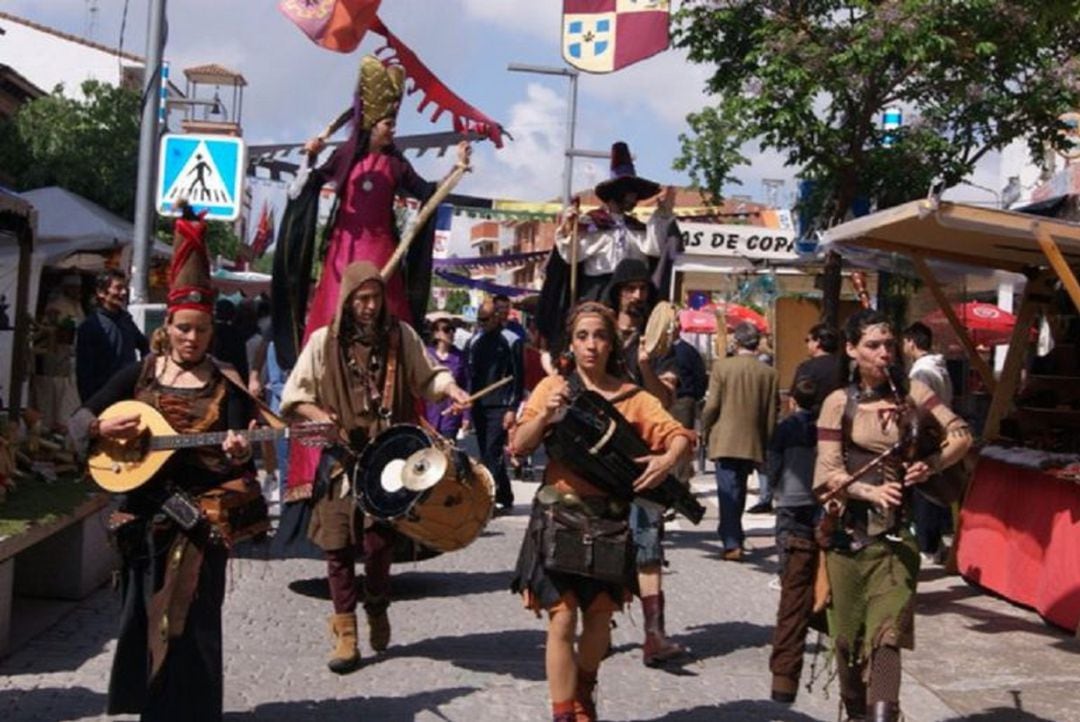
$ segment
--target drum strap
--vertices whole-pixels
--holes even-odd
[[[395,385],[398,366],[401,337],[400,325],[396,323],[391,326],[389,333],[385,376],[383,390],[379,412],[380,419],[378,423],[380,431],[389,426],[395,402]]]

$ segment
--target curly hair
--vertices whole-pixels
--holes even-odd
[[[618,378],[626,378],[626,372],[625,361],[618,342],[619,336],[616,315],[607,305],[593,301],[585,301],[572,308],[568,314],[565,332],[568,346],[572,346],[574,329],[578,321],[582,316],[589,315],[599,316],[603,322],[605,330],[611,343],[611,349],[605,367],[605,373]]]

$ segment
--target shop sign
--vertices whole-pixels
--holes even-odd
[[[757,226],[692,223],[680,222],[679,227],[682,232],[685,254],[733,257],[752,259],[793,260],[797,259],[796,244],[796,234],[792,231]]]

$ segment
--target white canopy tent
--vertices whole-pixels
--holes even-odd
[[[25,311],[27,304],[25,290],[17,294],[20,271],[24,278],[28,271],[34,232],[37,222],[37,215],[33,206],[19,195],[0,187],[0,252],[8,253],[13,259],[11,266],[15,280],[10,296],[0,296],[0,387],[8,404],[19,408],[23,383],[21,376],[11,373],[13,367],[12,358],[14,349],[25,347],[28,330],[25,320]],[[9,315],[8,309],[12,304],[16,306]],[[13,320],[17,325],[12,327]]]
[[[37,307],[42,269],[46,267],[78,270],[92,273],[103,270],[105,262],[103,251],[119,249],[121,253],[121,268],[127,268],[134,236],[133,225],[85,198],[63,188],[54,186],[29,191],[19,194],[22,199],[30,203],[37,212],[37,230],[31,264],[28,308],[32,314]],[[16,284],[17,248],[0,245],[0,294],[13,298]],[[154,256],[171,257],[171,247],[156,241],[153,247]]]

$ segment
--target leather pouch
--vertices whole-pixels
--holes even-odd
[[[607,519],[588,515],[583,511],[553,504],[544,510],[544,521],[541,535],[543,567],[549,571],[581,576],[611,583],[626,584],[632,577],[631,535],[627,521]]]

